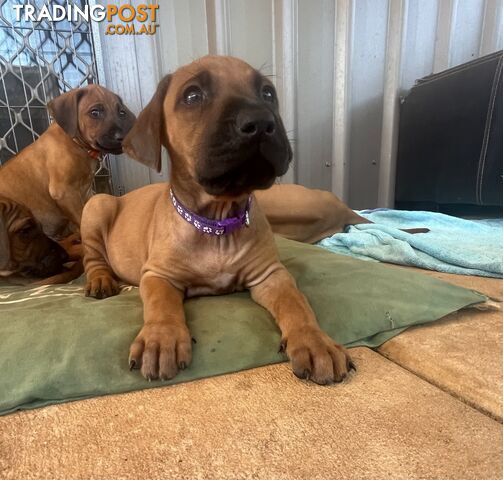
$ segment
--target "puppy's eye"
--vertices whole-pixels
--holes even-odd
[[[267,102],[275,103],[276,95],[274,89],[270,86],[264,86],[262,90],[262,98]]]
[[[21,228],[16,233],[22,236],[22,237],[26,237],[30,235],[34,230],[36,227],[34,223],[30,222],[26,224]]]
[[[202,91],[199,87],[193,86],[191,86],[186,89],[183,95],[183,99],[185,104],[190,105],[201,104],[203,100],[204,96]]]
[[[95,108],[90,111],[89,114],[92,118],[100,118],[102,115],[102,111],[98,109]]]
[[[119,110],[119,116],[121,116],[122,117],[126,115],[126,111],[124,109],[120,109],[122,110]]]

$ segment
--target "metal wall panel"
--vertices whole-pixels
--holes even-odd
[[[332,0],[321,0],[313,2],[300,1],[298,7],[297,46],[297,93],[296,98],[297,108],[297,132],[291,132],[296,143],[297,167],[296,176],[297,182],[308,186],[331,190],[331,162],[332,154],[333,114],[334,31],[335,5]]]
[[[453,10],[453,20],[451,26],[451,50],[449,58],[449,66],[459,65],[478,57],[482,35],[482,31],[484,16],[484,12],[485,0],[457,0]]]
[[[295,151],[294,166],[284,179],[334,191],[355,208],[392,205],[393,197],[399,98],[421,77],[459,64],[503,48],[503,0],[260,0],[252,2],[244,0],[162,0],[159,11],[160,34],[148,40],[121,38],[119,46],[113,38],[102,36],[104,58],[113,57],[115,49],[124,50],[124,41],[129,42],[127,54],[136,51],[136,66],[126,68],[114,61],[106,67],[106,79],[136,109],[144,106],[161,74],[173,70],[178,66],[207,53],[238,55],[263,71],[275,75],[285,123]],[[125,191],[148,181],[163,180],[165,176],[145,175],[140,167],[122,167],[118,161],[120,181]]]
[[[374,205],[377,201],[377,187],[378,181],[383,109],[383,102],[388,4],[387,0],[362,0],[353,3],[352,47],[350,61],[350,109],[349,192],[348,204],[353,205]]]
[[[404,91],[414,84],[415,80],[431,73],[434,71],[436,36],[437,30],[438,2],[435,0],[409,0],[407,7],[405,22],[405,29],[403,37],[402,64],[401,69],[402,73],[401,86]]]
[[[230,0],[229,5],[230,41],[230,47],[229,54],[235,56],[246,59],[251,64],[257,67],[265,74],[271,74],[273,70],[273,27],[272,4],[270,0],[255,0],[251,2],[248,0]]]

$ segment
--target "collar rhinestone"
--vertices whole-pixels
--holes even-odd
[[[198,215],[189,210],[181,204],[174,194],[170,187],[170,197],[173,205],[180,216],[189,223],[193,225],[197,229],[202,232],[210,235],[221,236],[229,234],[236,230],[245,226],[249,227],[250,221],[249,214],[251,203],[251,196],[249,196],[245,209],[236,216],[224,219],[219,221],[206,218]]]

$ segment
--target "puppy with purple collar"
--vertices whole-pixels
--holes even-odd
[[[124,149],[131,157],[160,171],[162,145],[168,150],[171,162],[170,183],[150,185],[119,198],[103,195],[94,196],[84,208],[81,227],[88,296],[103,298],[118,293],[117,279],[139,286],[144,308],[144,325],[131,345],[129,359],[131,368],[139,368],[146,379],[170,379],[191,362],[191,336],[186,324],[183,303],[185,298],[200,295],[221,294],[248,289],[253,299],[272,314],[282,333],[282,347],[290,359],[293,371],[299,378],[307,378],[319,384],[328,384],[344,380],[353,364],[347,352],[320,329],[309,303],[296,286],[294,280],[279,260],[271,229],[252,192],[271,187],[276,178],[287,171],[292,154],[279,113],[275,89],[268,79],[243,61],[230,57],[208,56],[181,68],[161,81],[155,94],[124,141]]]

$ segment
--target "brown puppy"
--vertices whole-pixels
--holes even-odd
[[[324,238],[343,231],[349,225],[373,223],[356,213],[330,192],[307,188],[300,185],[290,184],[277,184],[268,189],[255,192],[256,199],[275,233],[293,240],[309,243],[314,243]]]
[[[95,85],[91,85],[84,88],[73,90],[58,97],[49,103],[48,107],[55,121],[34,143],[24,149],[4,166],[0,168],[0,194],[27,207],[41,224],[45,233],[54,238],[62,237],[79,227],[83,206],[90,196],[92,183],[99,157],[104,153],[122,153],[122,140],[133,125],[135,117],[124,105],[119,97],[105,88]]]
[[[352,225],[374,223],[359,215],[346,205],[338,198],[330,192],[314,189],[309,189],[300,185],[290,184],[273,185],[270,189],[255,192],[255,196],[272,228],[273,232],[290,239],[308,243],[314,243],[324,238],[344,231],[347,226]],[[428,228],[409,228],[402,231],[413,234],[430,232]]]
[[[79,276],[78,270],[65,270],[63,264],[69,259],[65,250],[57,243],[46,236],[43,232],[41,227],[27,208],[8,199],[0,197],[0,277],[15,277],[17,281],[40,279],[37,283],[63,283]]]
[[[321,330],[305,297],[297,288],[294,280],[279,260],[270,226],[251,194],[253,190],[269,188],[277,177],[286,173],[291,159],[291,151],[279,113],[275,89],[268,79],[237,58],[208,56],[178,70],[161,81],[155,94],[124,142],[125,151],[138,160],[158,170],[161,164],[161,144],[167,148],[171,158],[170,185],[156,184],[139,189],[119,198],[103,195],[93,196],[84,209],[81,228],[87,278],[87,294],[101,298],[117,293],[116,277],[139,286],[144,306],[144,325],[130,348],[130,367],[139,367],[147,379],[169,379],[191,362],[191,336],[185,322],[183,303],[185,297],[223,293],[249,289],[254,300],[271,312],[282,332],[282,347],[290,358],[294,373],[301,378],[309,378],[321,385],[344,379],[353,364],[344,348],[337,344]],[[230,222],[237,228],[231,232],[216,233]],[[170,199],[170,188],[176,197]]]

